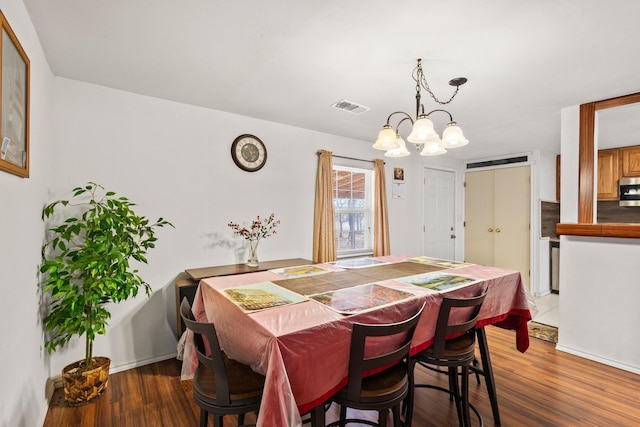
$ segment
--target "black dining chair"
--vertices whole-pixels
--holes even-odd
[[[238,414],[238,425],[244,424],[244,414],[258,411],[262,396],[265,377],[255,372],[248,366],[229,358],[220,348],[214,324],[195,321],[189,302],[185,296],[180,307],[181,317],[187,328],[193,331],[197,355],[199,363],[195,371],[193,381],[193,397],[196,403],[200,408],[200,427],[206,427],[208,423],[209,413],[214,414],[214,427],[223,427],[223,415]],[[207,353],[205,342],[211,351]]]
[[[469,298],[456,298],[444,297],[439,311],[433,345],[411,357],[412,366],[410,368],[412,387],[407,398],[405,425],[411,426],[415,394],[415,390],[420,387],[436,389],[450,394],[455,401],[458,417],[459,425],[464,427],[471,426],[470,418],[468,393],[469,389],[469,374],[475,358],[475,352],[476,324],[481,306],[486,296],[484,291],[481,295]],[[434,366],[441,367],[446,367],[449,380],[449,389],[430,384],[414,384],[413,372],[416,363],[430,369]],[[466,310],[462,314],[462,318],[450,315],[459,310]]]
[[[395,427],[401,427],[400,414],[401,404],[408,394],[410,381],[409,368],[411,364],[409,360],[409,353],[414,332],[424,308],[424,303],[421,308],[405,321],[389,324],[372,324],[354,323],[351,338],[347,385],[341,389],[333,396],[332,400],[340,405],[340,420],[329,425],[338,425],[344,427],[347,422],[356,422],[383,427],[387,426],[388,410],[392,409]],[[378,411],[378,424],[368,420],[346,419],[347,408]],[[390,338],[375,355],[367,354],[367,343],[371,340],[380,340],[382,336]],[[384,370],[369,376],[367,372],[373,372],[382,369]]]

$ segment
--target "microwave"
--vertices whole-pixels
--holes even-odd
[[[621,178],[619,181],[620,191],[619,206],[640,206],[640,177],[633,178]]]

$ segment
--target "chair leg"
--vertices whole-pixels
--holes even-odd
[[[200,427],[207,427],[208,423],[208,413],[205,409],[201,408],[200,413]]]
[[[412,359],[409,366],[409,386],[408,393],[403,402],[402,411],[405,417],[404,422],[405,427],[411,427],[412,423],[413,408],[415,391],[415,379],[414,375],[415,363]]]
[[[449,396],[449,401],[453,401],[458,394],[456,392],[454,395],[454,390],[456,390],[457,385],[457,369],[453,368],[449,368],[449,375],[448,375],[450,395]],[[453,371],[452,373],[452,369],[456,369]]]
[[[387,425],[388,414],[388,410],[386,409],[382,410],[379,410],[378,413],[378,423],[379,427],[386,427]]]
[[[313,408],[311,412],[311,427],[325,427],[326,423],[325,416],[325,404],[321,404]]]
[[[470,417],[469,398],[469,366],[462,366],[461,391],[461,401],[463,421],[463,427],[471,427]]]
[[[245,418],[245,414],[238,414],[238,425],[243,425],[244,423]]]
[[[462,406],[461,397],[458,380],[458,371],[457,367],[449,367],[448,372],[450,387],[450,393],[453,394],[453,399],[455,400],[455,404],[458,417],[459,425],[464,427],[464,420],[462,410],[463,410]]]
[[[223,417],[222,415],[214,414],[214,427],[223,427]]]
[[[392,408],[393,420],[393,427],[399,427],[403,426],[400,416],[401,409],[401,405],[397,404]]]
[[[476,331],[481,358],[482,368],[491,405],[495,425],[501,425],[497,396],[491,361],[488,346],[486,335],[484,328],[477,328]]]
[[[340,419],[339,421],[340,427],[345,427],[346,423],[346,414],[347,408],[345,405],[341,405],[340,412]]]
[[[477,358],[475,357],[474,356],[473,363],[473,367],[475,368],[473,371],[475,375],[478,386],[479,385],[481,384],[480,378],[479,367],[478,369],[479,362]]]

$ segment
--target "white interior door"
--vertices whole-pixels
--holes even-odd
[[[432,257],[451,260],[455,260],[455,177],[454,172],[428,168],[424,168],[424,196],[423,200],[424,222],[423,255]]]

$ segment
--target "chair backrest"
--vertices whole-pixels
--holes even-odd
[[[439,310],[433,346],[433,357],[438,358],[442,358],[445,352],[446,340],[454,336],[459,336],[466,333],[471,335],[473,340],[475,340],[475,327],[482,304],[486,296],[486,291],[483,291],[479,296],[467,298],[458,298],[444,297]],[[466,310],[462,318],[454,315],[457,310]]]
[[[215,376],[216,394],[216,400],[222,405],[230,405],[231,403],[226,365],[224,361],[225,357],[220,347],[215,328],[214,323],[197,322],[194,317],[189,303],[186,297],[182,301],[180,308],[180,314],[187,328],[193,331],[197,355],[199,362],[205,367],[212,370]]]
[[[400,322],[389,324],[370,324],[354,323],[352,331],[347,391],[347,398],[352,401],[358,401],[361,391],[363,374],[369,371],[392,365],[408,357],[414,332],[425,305],[424,303],[419,310],[408,319]],[[372,355],[367,355],[366,346],[368,337],[389,337],[389,341],[384,343],[384,348]]]

